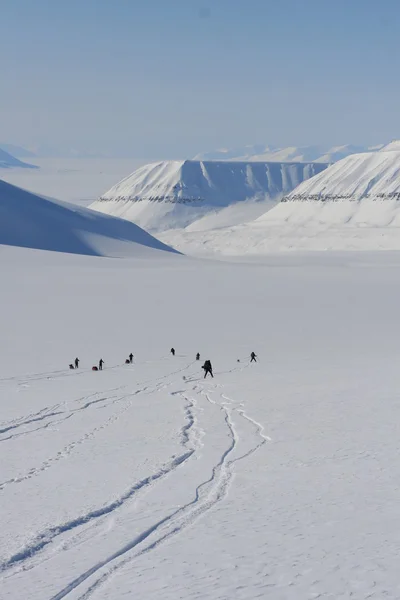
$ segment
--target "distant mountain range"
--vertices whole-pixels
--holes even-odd
[[[368,147],[348,144],[340,146],[326,146],[322,145],[293,147],[279,147],[260,145],[251,145],[230,149],[221,149],[209,152],[201,153],[195,156],[193,160],[215,160],[271,162],[310,162],[333,163],[346,157],[353,154],[365,152],[378,151],[385,148],[384,144]]]
[[[113,187],[91,206],[95,210],[127,219],[153,232],[180,227],[185,227],[208,214],[217,212],[230,206],[250,200],[254,202],[277,200],[294,189],[303,181],[323,171],[327,165],[320,163],[306,163],[199,161],[166,161],[143,166]]]

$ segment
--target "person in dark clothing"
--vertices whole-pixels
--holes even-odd
[[[196,360],[200,360],[200,353],[197,353],[196,356]]]
[[[213,377],[212,366],[210,360],[206,360],[202,368],[204,369],[204,378],[206,378],[207,374],[210,374],[213,379]]]
[[[78,358],[75,358],[74,364],[76,369],[77,368],[79,367],[79,362],[80,362]]]
[[[175,356],[175,349],[173,348],[172,347],[170,351],[173,356]]]
[[[257,355],[253,352],[251,352],[251,361],[249,362],[257,362],[256,359]]]
[[[102,370],[103,369],[103,365],[104,363],[103,359],[100,359],[99,362],[99,370]]]
[[[129,362],[132,363],[133,361],[133,355],[134,354],[130,353],[129,358]]]

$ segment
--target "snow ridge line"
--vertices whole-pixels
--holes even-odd
[[[227,461],[228,457],[234,450],[239,440],[230,416],[228,409],[224,408],[225,414],[224,419],[230,434],[231,441],[228,447],[221,456],[219,461],[213,468],[210,477],[197,486],[193,500],[177,509],[148,528],[119,550],[107,558],[99,562],[70,583],[50,600],[60,600],[64,598],[95,573],[106,566],[128,553],[165,526],[172,528],[156,540],[132,556],[126,558],[114,565],[87,589],[85,593],[78,600],[87,600],[97,588],[101,586],[115,571],[134,559],[152,550],[167,539],[181,531],[209,510],[225,497],[232,477],[232,467],[235,461]],[[202,492],[205,487],[206,491],[203,498]]]

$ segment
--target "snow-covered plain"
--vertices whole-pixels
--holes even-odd
[[[398,571],[400,480],[399,338],[399,254],[345,254],[272,256],[259,263],[235,264],[196,260],[161,252],[155,260],[98,258],[0,246],[1,275],[0,348],[0,390],[1,598],[34,600],[207,599],[335,600],[398,599],[400,594]],[[202,379],[201,364],[193,360],[197,351],[213,362],[215,379]],[[106,361],[103,373],[90,371],[101,356]],[[76,355],[82,360],[79,370],[67,370]],[[248,364],[252,349],[260,356],[257,364]],[[134,365],[123,364],[130,351],[135,354]]]

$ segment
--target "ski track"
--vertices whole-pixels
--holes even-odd
[[[66,597],[99,571],[105,568],[105,572],[79,596],[79,600],[88,600],[97,589],[116,575],[117,571],[133,560],[151,551],[172,537],[177,535],[207,513],[227,496],[234,473],[234,467],[237,462],[247,458],[271,440],[264,432],[264,426],[247,414],[242,403],[236,402],[223,393],[219,393],[220,401],[214,400],[211,396],[224,385],[213,382],[206,382],[201,379],[184,379],[185,383],[198,382],[192,388],[195,393],[206,398],[209,403],[218,406],[224,415],[223,419],[230,441],[217,463],[213,466],[210,477],[196,486],[193,499],[156,522],[110,556],[100,561],[77,577],[50,599],[59,600]],[[87,524],[97,526],[101,517],[106,517],[120,508],[138,494],[172,473],[190,459],[203,444],[204,430],[199,427],[196,415],[198,408],[197,399],[180,389],[169,393],[181,397],[184,402],[183,410],[185,422],[178,433],[184,453],[174,457],[160,469],[134,484],[112,502],[61,524],[53,526],[40,533],[24,548],[0,564],[0,573],[10,572],[12,578],[16,573],[34,568],[45,560],[49,560],[54,554],[42,556],[43,551],[61,535]],[[140,393],[153,393],[171,385],[173,381],[162,383],[167,379],[187,370],[198,361],[193,361],[183,367],[151,380],[144,381],[137,385],[154,384],[151,388],[145,386],[122,396],[103,397],[88,401],[88,399],[105,393],[100,391],[75,401],[87,400],[83,406],[71,410],[57,422],[62,422],[78,412],[104,401],[120,402]],[[12,483],[17,483],[36,476],[72,452],[74,448],[83,443],[116,420],[133,405],[131,399],[121,410],[113,414],[102,424],[67,445],[54,456],[49,458],[38,467],[19,477],[0,483],[0,490]],[[2,433],[56,416],[63,415],[66,411],[58,410],[63,404],[56,405],[14,420],[0,431]],[[255,442],[248,451],[238,456],[230,458],[240,444],[234,417],[241,417],[255,428]],[[56,421],[51,421],[34,430],[13,434],[2,441],[54,425]],[[221,373],[228,374],[248,368],[247,363]],[[78,532],[62,549],[67,550],[74,545],[72,541],[80,536]]]
[[[233,406],[234,401],[223,394],[219,394],[222,401],[218,403],[210,398],[211,391],[200,390],[212,404],[217,404],[224,413],[224,421],[231,441],[212,470],[210,477],[197,486],[192,500],[174,511],[148,528],[119,550],[105,559],[99,562],[76,578],[54,596],[50,600],[62,600],[88,579],[105,567],[110,567],[80,595],[78,600],[88,600],[99,588],[113,577],[117,571],[133,560],[151,551],[167,540],[181,532],[213,508],[227,496],[234,473],[234,464],[247,458],[262,447],[270,438],[264,434],[264,426],[248,415],[244,409]],[[240,441],[233,418],[234,414],[246,420],[255,427],[256,442],[248,451],[235,458],[229,459],[230,455],[237,449]],[[185,410],[188,417],[191,418],[196,401],[181,391],[177,391],[173,394],[179,394],[186,402]],[[194,418],[182,429],[183,440],[186,439],[186,426],[190,430],[194,422]],[[149,538],[159,536],[132,554],[134,550]]]
[[[56,411],[62,407],[67,405],[70,400],[63,401],[65,402],[55,404],[51,406],[42,408],[38,412],[19,417],[10,421],[2,422],[1,425],[0,434],[4,433],[8,431],[39,420],[48,416],[48,411]],[[120,386],[120,387],[102,391],[103,392],[95,392],[73,400],[76,403],[88,400],[101,394],[109,393],[121,390],[124,386]]]
[[[0,574],[23,562],[23,569],[26,570],[35,566],[40,563],[36,562],[32,567],[27,567],[25,563],[26,559],[32,559],[60,535],[109,514],[119,508],[139,492],[143,491],[152,484],[168,475],[185,462],[193,455],[199,442],[197,434],[192,441],[189,431],[194,430],[195,420],[193,413],[193,403],[189,399],[185,410],[186,422],[180,430],[180,439],[185,452],[172,460],[158,471],[136,483],[118,498],[109,504],[97,509],[90,511],[86,514],[59,525],[54,526],[37,535],[31,543],[7,560],[0,564]],[[38,468],[19,478],[10,480],[0,485],[4,487],[11,483],[16,483],[40,474],[54,463],[68,455],[78,444],[82,443],[113,422],[126,410],[132,405],[131,401],[118,415],[112,415],[103,425],[96,428],[78,440],[69,444],[53,458],[47,460]],[[114,402],[143,393],[154,393],[172,384],[159,383],[152,388],[146,387],[138,389],[134,392],[117,398]]]
[[[132,401],[130,401],[118,412],[112,415],[101,425],[94,428],[89,432],[86,433],[78,439],[68,444],[58,451],[56,455],[45,460],[39,467],[31,468],[26,474],[15,477],[0,483],[0,491],[10,484],[20,483],[39,475],[59,461],[69,456],[76,447],[82,444],[86,441],[94,437],[96,434],[112,424],[119,419],[121,415],[129,409],[132,405]],[[117,398],[116,402],[118,402],[125,399],[131,395]]]
[[[52,420],[40,427],[26,431],[16,433],[0,439],[0,442],[11,440],[22,436],[29,435],[43,429],[45,429],[52,425],[56,425],[62,423],[76,414],[94,405],[104,402],[108,403],[109,399],[114,403],[117,396],[104,396],[95,400],[87,401],[83,406],[73,409],[54,412],[32,420],[27,421],[18,425],[8,428],[3,432],[28,425],[33,422],[41,421],[54,416],[65,415],[61,418]]]
[[[131,400],[122,410],[110,416],[103,424],[96,427],[91,431],[86,433],[78,439],[66,445],[65,447],[58,451],[56,455],[47,459],[38,467],[33,468],[23,475],[17,476],[0,483],[0,491],[10,484],[20,483],[39,475],[60,460],[68,457],[75,448],[93,437],[98,433],[118,420],[122,414],[132,406]],[[159,391],[167,385],[160,384],[149,390],[149,387],[140,388],[131,393],[120,396],[109,396],[107,400],[113,399],[112,405],[114,404],[142,393],[148,394]],[[88,407],[87,405],[78,409],[73,410],[71,414],[62,419],[48,423],[44,426],[36,429],[11,436],[0,441],[2,441],[35,432],[39,430],[64,421],[71,417],[73,413]],[[90,402],[90,405],[101,401],[102,399]]]

